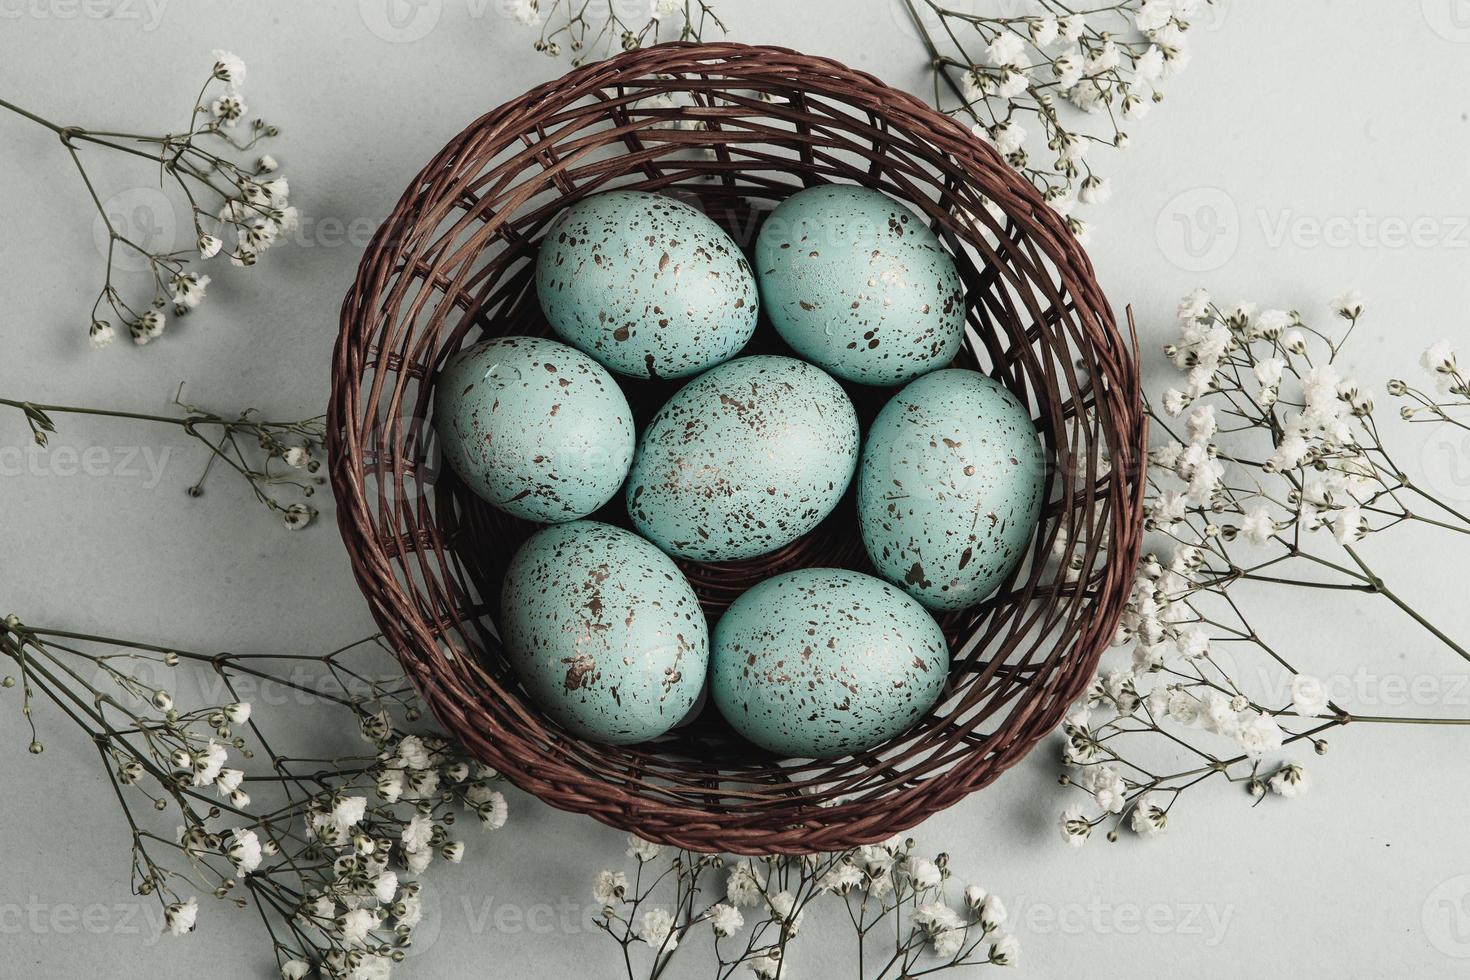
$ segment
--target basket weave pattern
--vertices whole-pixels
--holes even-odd
[[[1144,424],[1133,344],[1121,337],[1084,253],[1053,210],[990,147],[914,98],[831,61],[780,49],[724,44],[661,44],[576,70],[483,116],[451,141],[414,180],[368,250],[343,305],[329,413],[329,451],[340,529],[371,611],[437,718],[469,751],[548,803],[672,845],[744,853],[829,851],[888,838],[992,781],[1050,731],[1088,683],[1127,598],[1140,541]],[[711,708],[655,744],[613,748],[570,737],[527,702],[503,661],[494,627],[501,577],[515,549],[535,528],[483,504],[437,462],[429,421],[435,375],[450,354],[488,335],[547,334],[531,278],[537,240],[561,208],[591,193],[619,187],[675,194],[695,203],[749,249],[762,215],[802,186],[831,181],[863,183],[904,201],[928,221],[956,258],[968,295],[968,340],[957,362],[1003,380],[1031,410],[1050,454],[1049,501],[1026,561],[993,598],[941,619],[953,653],[950,683],[940,704],[906,735],[859,757],[798,764],[769,757],[735,737]],[[819,528],[775,554],[731,564],[681,563],[711,615],[759,580],[792,568],[835,565],[867,570],[850,495]],[[641,426],[678,385],[621,379]],[[892,392],[850,388],[864,426]],[[618,498],[594,518],[628,526]],[[782,349],[763,320],[758,349]]]

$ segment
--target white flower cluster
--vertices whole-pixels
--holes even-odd
[[[1254,304],[1242,303],[1224,310],[1199,289],[1180,304],[1181,336],[1165,351],[1186,375],[1186,385],[1165,391],[1162,406],[1167,416],[1184,417],[1187,444],[1173,438],[1150,454],[1155,468],[1170,471],[1186,484],[1185,490],[1166,489],[1153,500],[1152,519],[1167,530],[1191,512],[1237,513],[1240,523],[1222,531],[1261,547],[1294,522],[1309,532],[1329,527],[1341,544],[1351,544],[1366,532],[1362,506],[1383,488],[1354,420],[1372,416],[1373,396],[1350,379],[1342,377],[1331,359],[1315,363],[1307,353],[1306,336],[1299,314],[1276,310],[1257,311]],[[1258,411],[1243,419],[1237,407],[1228,408],[1235,424],[1264,424],[1273,438],[1272,452],[1259,469],[1260,479],[1287,473],[1292,484],[1277,502],[1265,487],[1249,494],[1226,492],[1222,482],[1224,471],[1213,439],[1219,427],[1214,403],[1199,401],[1208,394],[1238,394],[1249,399]],[[1333,301],[1332,308],[1347,320],[1356,321],[1365,307],[1362,298],[1352,293]],[[1275,519],[1270,504],[1278,502],[1293,511]],[[1288,380],[1295,384],[1289,398],[1282,402],[1282,386]]]
[[[1000,931],[1008,916],[1001,900],[976,884],[968,887],[956,903],[946,900],[947,857],[931,859],[913,852],[913,841],[897,838],[841,853],[800,858],[731,858],[680,851],[670,867],[677,887],[672,901],[648,908],[655,887],[636,893],[626,872],[606,869],[596,875],[591,895],[603,909],[599,926],[622,942],[637,941],[653,948],[660,958],[673,953],[696,925],[707,924],[715,940],[716,972],[725,977],[739,966],[762,980],[791,975],[784,966],[790,942],[798,936],[809,904],[820,900],[850,902],[862,907],[866,932],[879,919],[892,914],[896,928],[907,918],[907,938],[900,937],[896,959],[910,965],[924,952],[945,961],[922,972],[975,963],[1012,966],[1020,956],[1017,939]],[[639,883],[654,877],[641,871],[664,856],[664,847],[629,835],[627,854],[640,865]],[[717,899],[696,913],[702,894],[700,875],[724,871]],[[745,949],[731,957],[719,943],[744,938]]]
[[[34,628],[12,615],[0,622],[0,655],[36,667],[26,698],[58,704],[101,751],[132,834],[133,890],[161,901],[167,931],[178,936],[194,931],[199,917],[198,888],[240,907],[253,906],[268,928],[283,976],[289,980],[311,974],[343,980],[379,980],[387,976],[423,916],[417,881],[437,856],[453,864],[465,858],[466,844],[450,837],[461,813],[472,813],[487,831],[504,826],[508,809],[493,770],[459,757],[442,737],[406,733],[394,723],[389,708],[412,722],[423,710],[402,674],[376,677],[366,657],[380,658],[386,648],[376,636],[320,656],[180,652],[116,638]],[[266,722],[244,699],[195,709],[177,703],[172,689],[157,680],[186,664],[209,673],[233,691],[243,681],[268,684],[303,699],[297,702],[352,716],[371,752],[322,758],[298,756],[273,736],[268,767],[256,762],[250,742]],[[169,813],[178,827],[171,836],[148,825]],[[75,704],[95,704],[95,713],[70,711]],[[29,751],[40,755],[45,747],[34,738]],[[313,660],[322,673],[308,673]]]
[[[210,75],[201,93],[208,105],[195,105],[189,132],[181,135],[137,136],[120,143],[115,134],[95,134],[74,126],[74,131],[91,146],[137,155],[136,143],[155,146],[165,187],[175,185],[190,202],[199,260],[208,260],[224,251],[235,266],[253,266],[262,252],[281,241],[299,226],[299,212],[289,202],[290,185],[285,177],[271,176],[280,166],[271,154],[260,154],[252,165],[242,165],[207,147],[205,137],[218,137],[235,150],[248,150],[262,139],[277,135],[277,130],[258,119],[249,127],[252,135],[246,143],[237,142],[233,134],[248,112],[241,90],[248,73],[243,60],[228,51],[215,50]],[[104,209],[99,216],[109,235],[106,279],[93,307],[88,336],[94,348],[110,347],[117,335],[111,321],[98,313],[105,303],[123,321],[134,344],[145,346],[164,334],[168,320],[163,308],[171,304],[174,316],[185,315],[203,303],[212,277],[189,270],[184,252],[153,253],[116,226]],[[155,296],[147,306],[138,309],[126,302],[113,280],[114,252],[129,250],[148,265]],[[84,180],[92,184],[81,158],[76,158]],[[212,98],[207,94],[217,83],[223,87]],[[219,201],[217,213],[210,209]]]
[[[994,145],[1007,160],[1035,183],[1083,241],[1089,233],[1089,224],[1072,214],[1076,204],[1103,204],[1112,196],[1108,179],[1095,173],[1087,159],[1090,148],[1101,143],[1123,148],[1129,140],[1116,121],[1139,119],[1162,97],[1163,82],[1189,64],[1188,27],[1201,5],[1200,0],[1128,0],[1106,10],[1081,12],[1044,0],[1041,13],[1020,17],[980,17],[970,11],[934,7],[946,30],[923,34],[936,62],[958,75],[957,89],[963,104],[956,112],[972,118],[974,134]],[[1112,132],[1095,136],[1073,126],[1062,112],[1062,103],[1086,116],[1106,118]],[[1031,163],[1035,143],[1043,141],[1054,158],[1047,167]],[[1028,127],[1039,124],[1040,139],[1034,141]],[[970,46],[971,37],[984,47],[980,52]]]
[[[584,4],[559,0],[506,0],[504,13],[523,26],[541,28],[540,36],[533,43],[534,49],[551,57],[561,56],[564,42],[573,55],[572,65],[581,65],[590,57],[611,53],[615,44],[625,51],[638,49],[646,43],[659,41],[662,28],[673,27],[679,40],[700,41],[708,21],[723,32],[724,26],[715,13],[710,0],[627,0],[590,8]]]
[[[1437,529],[1460,530],[1465,519],[1405,474],[1381,441],[1372,394],[1338,369],[1341,346],[1367,308],[1363,296],[1351,291],[1328,304],[1333,316],[1347,325],[1339,339],[1306,324],[1298,313],[1242,303],[1222,308],[1200,289],[1179,304],[1179,337],[1164,350],[1184,379],[1165,392],[1155,420],[1167,436],[1149,455],[1146,526],[1157,549],[1143,556],[1114,641],[1131,649],[1131,663],[1106,670],[1063,722],[1065,783],[1088,795],[1088,806],[1068,806],[1058,821],[1062,838],[1078,847],[1104,822],[1152,836],[1164,830],[1177,795],[1213,774],[1244,785],[1252,797],[1302,795],[1310,782],[1301,763],[1265,760],[1299,742],[1325,752],[1322,730],[1357,719],[1332,701],[1323,680],[1291,666],[1286,652],[1268,645],[1232,589],[1239,581],[1385,597],[1462,657],[1470,653],[1433,627],[1375,574],[1358,547],[1363,538],[1415,520]],[[1451,344],[1440,341],[1426,350],[1420,362],[1441,393],[1434,397],[1402,381],[1389,381],[1388,393],[1405,400],[1404,419],[1461,423],[1470,395]],[[1132,751],[1139,741],[1188,751],[1191,764],[1179,773],[1161,773],[1151,750],[1146,766]],[[1255,651],[1261,658],[1254,678],[1245,675],[1237,658]],[[1368,718],[1395,724],[1415,718]]]

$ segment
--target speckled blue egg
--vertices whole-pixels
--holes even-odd
[[[877,571],[932,609],[951,610],[972,606],[990,594],[1019,563],[1035,530],[1045,494],[1045,453],[1029,415],[1012,392],[987,376],[970,370],[948,369],[931,373],[909,384],[885,405],[870,428],[858,478],[858,523],[866,549]]]
[[[756,327],[758,296],[750,266],[730,237],[702,212],[672,198],[642,192],[616,191],[590,196],[566,209],[548,229],[537,257],[536,284],[540,304],[555,333],[617,373],[635,377],[684,377],[729,359],[749,341]]]
[[[772,552],[806,534],[833,510],[850,483],[858,458],[859,432],[855,409],[842,387],[821,369],[790,357],[763,355],[737,359],[706,372],[677,392],[659,411],[644,431],[625,491],[628,512],[636,528],[670,554],[694,560],[721,561],[748,558]]]
[[[596,362],[572,347],[546,339],[515,336],[486,340],[455,354],[440,373],[435,394],[435,425],[446,461],[474,492],[498,508],[520,518],[541,522],[563,522],[583,517],[605,504],[617,493],[629,469],[637,438],[629,405],[613,378]]]
[[[963,284],[951,256],[917,214],[878,191],[852,185],[822,185],[797,192],[776,208],[763,226],[755,248],[761,300],[776,330],[797,353],[842,379],[869,385],[896,385],[951,363],[963,340],[965,308]]]
[[[917,601],[873,576],[840,569],[803,569],[770,578],[741,595],[716,622],[711,655],[710,696],[725,719],[746,739],[776,754],[806,758],[828,758],[870,749],[902,733],[936,703],[946,681],[949,662],[946,641],[938,625]]]
[[[502,588],[500,630],[507,659],[533,701],[564,728],[581,737],[612,744],[633,744],[661,735],[686,717],[702,689],[707,671],[709,641],[706,620],[692,588],[672,560],[643,538],[624,530],[591,520],[546,527],[529,538],[512,559]]]

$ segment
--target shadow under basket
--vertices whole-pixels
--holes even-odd
[[[372,613],[437,719],[468,751],[546,802],[671,846],[749,854],[831,851],[890,838],[990,782],[1049,733],[1088,684],[1128,597],[1141,536],[1144,429],[1134,343],[1120,335],[1085,254],[1062,220],[990,146],[914,98],[834,62],[771,47],[673,43],[631,52],[574,71],[484,115],[456,137],[418,174],[368,249],[343,307],[333,366],[328,445],[340,530]],[[1048,502],[1025,560],[996,594],[978,606],[940,618],[953,652],[949,683],[939,704],[902,736],[861,755],[816,762],[775,759],[737,738],[710,707],[656,742],[619,748],[581,740],[560,729],[527,699],[505,665],[495,627],[501,579],[512,553],[535,528],[486,506],[438,463],[430,422],[435,377],[448,356],[486,336],[548,333],[536,300],[532,271],[538,240],[560,210],[587,195],[619,187],[679,196],[703,209],[749,251],[763,215],[797,189],[826,182],[854,183],[882,190],[922,215],[954,255],[967,292],[967,341],[955,365],[981,370],[1008,386],[1030,410],[1049,453]],[[680,562],[712,618],[749,585],[799,567],[836,566],[867,570],[851,494],[817,530],[774,554],[731,564]],[[678,385],[620,379],[641,425]],[[849,387],[865,424],[893,391]],[[782,349],[764,319],[749,351]],[[594,518],[628,527],[620,496]]]

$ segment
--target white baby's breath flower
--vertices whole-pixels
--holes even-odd
[[[386,803],[395,803],[400,799],[404,786],[403,771],[394,769],[379,774],[376,779],[376,790]]]
[[[1209,293],[1204,288],[1197,288],[1182,299],[1178,305],[1177,312],[1178,319],[1185,325],[1191,324],[1205,314],[1208,310],[1211,302]]]
[[[1192,440],[1197,441],[1206,441],[1214,435],[1218,428],[1214,406],[1210,404],[1198,404],[1190,413],[1186,420],[1186,429]]]
[[[479,798],[479,792],[476,793],[475,807],[477,815],[484,829],[489,830],[497,830],[504,826],[508,817],[508,805],[506,799],[500,792],[477,787],[475,791],[483,791],[483,798]]]
[[[999,67],[1020,68],[1024,67],[1025,43],[1019,36],[1008,31],[1002,31],[995,36],[986,48],[986,58],[989,64]]]
[[[1437,387],[1441,394],[1449,394],[1456,383],[1455,378],[1458,373],[1456,352],[1448,340],[1440,340],[1429,346],[1421,355],[1420,362],[1424,370],[1435,379]]]
[[[1090,175],[1082,181],[1079,191],[1079,199],[1085,204],[1104,204],[1111,198],[1111,186],[1106,179],[1094,175]]]
[[[1025,131],[1018,122],[1010,121],[992,127],[988,132],[988,136],[998,150],[1004,157],[1014,153],[1024,145],[1026,135]]]
[[[912,923],[932,937],[946,931],[963,927],[964,921],[960,914],[941,901],[936,901],[923,904],[914,909],[910,916]]]
[[[764,887],[764,881],[751,863],[747,861],[733,867],[728,875],[726,890],[727,900],[736,907],[755,907],[760,903]]]
[[[1029,81],[1024,72],[1012,69],[1004,69],[1000,81],[996,88],[996,93],[999,98],[1010,100],[1029,89]]]
[[[769,898],[769,906],[774,918],[782,923],[784,933],[788,938],[796,936],[800,928],[804,912],[795,912],[796,902],[795,897],[791,892],[784,890]]]
[[[1310,782],[1304,769],[1298,764],[1288,764],[1272,775],[1268,782],[1269,787],[1274,794],[1289,798],[1303,795],[1310,789]]]
[[[171,903],[165,907],[165,924],[170,934],[177,936],[186,934],[194,930],[198,912],[197,898],[191,897],[185,901]]]
[[[347,830],[357,825],[365,817],[367,802],[364,797],[356,796],[349,796],[337,800],[333,806],[331,813],[332,819],[337,826],[343,830]]]
[[[719,938],[728,938],[741,929],[744,923],[743,917],[738,909],[728,903],[719,903],[710,910],[710,920],[712,929]]]
[[[1120,774],[1109,766],[1103,765],[1090,768],[1086,770],[1088,786],[1092,791],[1097,804],[1107,813],[1120,813],[1126,801],[1126,786]]]
[[[1350,290],[1332,300],[1329,305],[1330,309],[1341,318],[1348,319],[1355,319],[1359,318],[1367,305],[1363,295],[1356,290]]]
[[[1165,68],[1165,58],[1163,50],[1156,45],[1152,45],[1134,61],[1134,72],[1137,78],[1145,82],[1154,82],[1163,76]],[[1142,98],[1138,100],[1146,104],[1150,104],[1152,99]]]
[[[646,863],[654,860],[659,856],[663,849],[662,845],[641,838],[633,834],[629,834],[627,838],[627,846],[626,853],[628,857],[635,858],[641,863]]]
[[[904,859],[904,869],[916,889],[925,889],[937,887],[942,881],[942,874],[937,864],[928,858],[917,855],[911,855]]]
[[[1055,42],[1059,35],[1060,31],[1057,19],[1054,15],[1048,14],[1043,16],[1032,18],[1028,21],[1028,30],[1034,44],[1040,48],[1046,48]]]
[[[746,960],[746,966],[758,980],[774,980],[781,971],[780,947],[772,947]]]
[[[1065,94],[1070,92],[1082,78],[1084,69],[1083,58],[1080,52],[1073,51],[1060,54],[1052,60],[1051,68],[1058,90]]]
[[[600,871],[594,880],[592,892],[593,897],[599,906],[608,906],[622,901],[627,892],[628,880],[624,872],[604,869]]]
[[[1243,750],[1253,757],[1258,757],[1280,748],[1284,740],[1284,734],[1273,717],[1263,712],[1256,712],[1242,721],[1236,734],[1237,740]]]
[[[1274,357],[1269,357],[1258,361],[1252,368],[1254,375],[1263,388],[1274,388],[1280,384],[1286,364],[1284,360]]]
[[[399,883],[397,873],[391,870],[384,870],[374,880],[373,889],[375,898],[381,903],[390,903],[398,893]]]
[[[247,73],[246,67],[242,59],[230,52],[216,48],[212,53],[214,61],[212,72],[213,77],[223,81],[232,88],[236,88],[244,84]]]
[[[232,832],[230,841],[225,854],[236,868],[236,878],[242,878],[256,870],[262,861],[262,849],[257,833],[248,829],[236,829]]]
[[[427,849],[432,839],[433,826],[430,817],[422,813],[416,813],[404,827],[401,833],[401,841],[406,851],[411,852]]]
[[[315,509],[303,504],[296,503],[285,508],[282,515],[285,526],[291,530],[299,530],[305,527],[313,520],[316,515]]]
[[[222,125],[228,128],[234,128],[249,109],[240,94],[233,92],[228,92],[213,100],[210,107],[212,113]]]
[[[1316,677],[1304,674],[1296,674],[1291,681],[1291,698],[1294,709],[1301,715],[1305,717],[1315,716],[1323,712],[1327,706],[1329,697],[1326,685]]]
[[[637,938],[654,948],[669,951],[677,948],[678,940],[674,933],[675,918],[669,912],[661,908],[656,908],[645,911],[639,920],[636,931]]]
[[[1081,847],[1090,835],[1092,827],[1080,807],[1070,806],[1062,811],[1059,820],[1059,828],[1062,839],[1072,847]]]
[[[1139,31],[1145,34],[1150,34],[1157,31],[1165,26],[1171,21],[1173,14],[1171,7],[1171,0],[1144,0],[1133,13],[1135,23]]]
[[[1275,532],[1275,524],[1270,515],[1269,508],[1265,505],[1258,505],[1245,514],[1241,526],[1241,531],[1249,542],[1258,546],[1265,546]]]
[[[94,348],[101,349],[109,346],[114,342],[115,332],[111,323],[104,320],[94,320],[89,329],[89,341]]]
[[[1336,540],[1343,545],[1352,544],[1362,536],[1362,517],[1361,508],[1356,504],[1350,504],[1341,508],[1333,517],[1333,529]]]
[[[988,933],[995,930],[1007,921],[1008,913],[1001,899],[993,893],[986,896],[982,902],[977,914],[977,918],[983,930]]]
[[[863,874],[861,870],[849,861],[841,861],[825,874],[819,882],[819,887],[822,891],[845,894],[854,887],[860,885],[863,879]]]
[[[1187,512],[1187,502],[1182,494],[1177,491],[1170,489],[1159,495],[1154,502],[1153,517],[1159,524],[1167,527],[1184,519]]]
[[[217,779],[228,757],[226,749],[211,738],[206,747],[193,755],[191,763],[193,771],[192,782],[195,787],[211,785]]]
[[[190,273],[175,275],[171,281],[172,291],[172,299],[177,315],[198,307],[205,297],[205,292],[212,279],[208,275],[200,276]]]
[[[1020,951],[1019,942],[1014,935],[1007,934],[1001,937],[991,945],[988,958],[990,963],[1000,966],[1013,966],[1017,964]]]
[[[1169,695],[1166,710],[1168,717],[1180,724],[1186,726],[1191,726],[1198,720],[1200,704],[1198,700],[1184,691],[1174,691]]]
[[[297,469],[305,468],[311,461],[310,451],[304,447],[298,446],[292,446],[286,450],[283,457],[288,466]]]
[[[1155,801],[1153,793],[1144,793],[1135,803],[1130,816],[1130,828],[1143,836],[1152,836],[1162,833],[1166,829],[1168,817],[1163,808]]]
[[[233,724],[245,724],[251,716],[251,704],[247,702],[234,702],[224,706],[223,711],[227,719]]]
[[[283,963],[280,970],[281,980],[304,980],[312,970],[312,965],[308,961],[300,959],[293,959]]]
[[[165,315],[157,309],[150,309],[133,320],[129,325],[130,335],[137,346],[143,346],[160,336],[164,331],[166,320]]]
[[[214,786],[221,797],[229,797],[239,789],[243,781],[245,775],[243,771],[235,768],[222,768],[214,781]]]
[[[347,946],[365,946],[368,935],[379,924],[376,915],[368,909],[352,909],[343,914],[336,922],[342,943]]]

